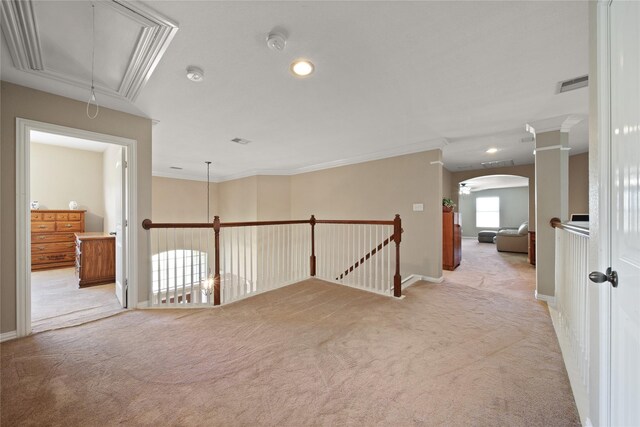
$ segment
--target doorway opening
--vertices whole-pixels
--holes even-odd
[[[532,233],[529,228],[529,203],[530,199],[529,178],[515,175],[485,175],[460,182],[458,200],[459,207],[463,254],[472,283],[478,282],[478,286],[487,287],[495,286],[497,292],[529,298],[535,289],[535,275],[531,274],[535,267],[535,249],[531,247]],[[519,284],[515,289],[512,285],[506,286],[500,275],[504,275],[506,271],[511,271],[514,279],[523,279],[512,281]],[[522,280],[530,275],[533,280]]]
[[[135,185],[135,141],[122,138],[48,124],[18,119],[17,185],[18,189],[17,238],[17,282],[18,332],[19,336],[83,323],[119,313],[129,305],[134,290],[128,277],[133,277],[135,233],[130,233],[127,224],[133,220]]]

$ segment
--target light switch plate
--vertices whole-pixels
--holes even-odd
[[[424,205],[421,203],[415,203],[417,204],[413,204],[413,211],[424,211]]]

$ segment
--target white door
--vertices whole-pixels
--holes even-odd
[[[610,97],[611,117],[611,221],[610,225],[611,247],[611,268],[618,273],[618,287],[611,289],[611,335],[610,373],[611,377],[610,410],[612,426],[640,426],[640,2],[615,0],[609,7],[611,93]]]
[[[126,245],[127,229],[126,225],[127,221],[126,190],[126,178],[127,174],[126,165],[126,148],[122,147],[120,150],[119,160],[116,165],[117,172],[116,175],[120,181],[118,185],[114,185],[116,210],[115,214],[116,236],[116,296],[123,307],[127,308],[127,285],[126,262]]]

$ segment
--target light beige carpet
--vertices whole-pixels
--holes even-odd
[[[579,423],[564,366],[546,307],[530,298],[526,299],[456,283],[454,272],[442,284],[418,283],[406,290],[404,299],[396,300],[313,279],[218,309],[191,311],[170,310],[129,312],[78,327],[43,333],[1,344],[1,425],[225,425],[270,425],[277,426],[331,425],[564,426]],[[466,267],[470,269],[472,256],[468,253]]]
[[[32,327],[33,331],[37,332],[80,324],[112,315],[123,310],[115,295],[115,283],[82,288],[78,288],[74,267],[58,269],[31,272],[31,293]]]

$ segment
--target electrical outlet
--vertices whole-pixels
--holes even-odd
[[[415,203],[417,204],[413,204],[413,211],[417,211],[416,212],[420,211],[424,211],[424,205],[421,203]]]

